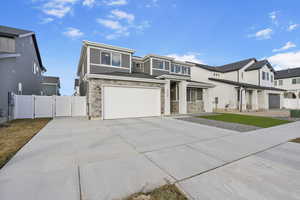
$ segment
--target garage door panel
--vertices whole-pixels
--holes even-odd
[[[103,115],[104,119],[128,118],[135,117],[160,116],[160,88],[155,88],[121,87],[116,87],[104,87],[103,102]]]
[[[280,95],[278,94],[269,94],[269,109],[280,109]]]

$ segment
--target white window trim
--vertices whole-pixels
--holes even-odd
[[[169,71],[171,66],[171,62],[170,61],[162,60],[164,59],[153,58],[152,61],[153,63],[153,59],[160,61],[164,62],[163,63],[163,69],[155,68],[152,69],[156,70],[165,71]],[[169,69],[167,70],[165,66],[165,62],[168,62],[169,64]]]
[[[178,65],[180,66],[180,71],[178,72],[172,72],[171,69],[172,66],[170,66],[170,72],[169,70],[170,74],[178,74],[190,76],[190,74],[188,74],[188,70],[187,68],[186,73],[182,73],[182,67],[185,67],[191,69],[189,66],[178,64],[175,63],[173,64],[176,69],[176,66],[175,65],[179,66]]]

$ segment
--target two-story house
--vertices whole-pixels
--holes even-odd
[[[77,74],[79,78],[79,92],[81,96],[87,96],[88,115],[90,118],[109,119],[135,117],[158,116],[164,115],[177,114],[196,113],[206,111],[210,112],[212,109],[209,99],[209,90],[215,86],[213,84],[197,81],[191,81],[191,68],[195,65],[189,63],[177,61],[172,58],[168,57],[150,54],[143,57],[134,56],[135,51],[131,49],[96,43],[94,42],[84,41],[81,51]]]
[[[286,99],[298,99],[294,105],[287,105],[288,107],[293,108],[300,108],[300,68],[291,68],[289,69],[276,71],[275,76],[275,87],[286,90],[284,97]]]
[[[0,120],[6,119],[10,116],[9,110],[10,104],[14,102],[10,102],[9,94],[12,92],[16,94],[30,95],[34,94],[41,95],[41,88],[42,72],[46,71],[45,67],[43,66],[36,38],[35,33],[31,31],[18,29],[4,26],[0,26],[0,97]]]
[[[59,77],[49,76],[43,76],[41,83],[42,83],[42,95],[46,96],[50,96],[55,95],[60,96],[60,81]]]
[[[209,66],[200,64],[196,64],[192,69],[191,76],[192,74],[192,80],[200,80],[211,83],[217,86],[211,89],[211,96],[213,97],[213,101],[212,101],[214,109],[219,110],[236,110],[245,111],[254,110],[277,109],[282,108],[283,100],[283,89],[277,88],[274,87],[274,70],[270,63],[266,60],[258,61],[254,58],[248,59],[220,66]]]

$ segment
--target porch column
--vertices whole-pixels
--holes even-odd
[[[187,93],[187,82],[185,81],[180,81],[179,84],[179,114],[186,114],[187,112],[187,101],[186,97]]]
[[[258,110],[258,91],[257,90],[253,90],[252,95],[252,110]]]
[[[166,80],[166,82],[164,88],[165,93],[165,97],[164,114],[166,115],[170,115],[170,80]]]
[[[242,111],[246,111],[247,109],[247,105],[246,90],[244,89],[242,89],[241,95],[240,99],[241,98],[242,103],[241,107],[242,105]]]
[[[204,89],[203,90],[203,94],[204,110],[206,112],[213,112],[213,100],[211,100],[210,89],[208,88]]]
[[[262,94],[263,100],[262,98],[263,102],[263,106],[262,104],[263,109],[268,110],[269,108],[269,100],[267,91],[263,90]]]

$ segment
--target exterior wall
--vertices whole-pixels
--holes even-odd
[[[252,71],[245,71],[243,74],[244,79],[243,77],[243,80],[241,77],[243,76],[240,76],[240,82],[242,82],[250,84],[259,85],[260,74],[259,70],[254,70]]]
[[[58,89],[57,85],[49,84],[42,84],[42,87],[43,95],[46,96],[59,95],[59,87]]]
[[[260,69],[260,86],[270,87],[274,87],[274,82],[271,82],[271,74],[274,78],[274,73],[270,71],[270,69],[266,66],[264,66],[264,67]],[[269,80],[262,80],[262,76],[263,72],[269,73],[270,75]]]
[[[221,79],[225,79],[233,81],[238,81],[238,71],[235,71],[231,72],[223,73],[221,77],[220,76]]]
[[[292,84],[292,79],[299,78],[300,78],[300,77],[292,77],[294,78],[279,79],[275,80],[277,81],[277,85],[276,87],[281,89],[290,90],[300,90],[300,84]],[[282,80],[283,81],[283,85],[280,86],[279,84],[279,80]]]
[[[18,38],[15,39],[16,45],[16,53],[20,54],[20,56],[15,58],[8,58],[0,59],[0,95],[1,99],[0,104],[0,111],[2,108],[3,115],[7,117],[8,111],[8,101],[7,103],[8,96],[8,92],[12,92],[17,93],[18,91],[18,83],[22,83],[23,93],[21,94],[28,95],[33,95],[31,94],[40,95],[41,93],[41,87],[42,75],[41,71],[39,67],[39,71],[35,74],[33,72],[33,66],[34,62],[39,65],[38,59],[37,57],[35,48],[31,36],[30,37]]]
[[[179,101],[172,101],[170,102],[171,114],[178,114],[179,112]]]
[[[149,59],[145,61],[144,66],[145,73],[150,74],[151,70],[150,67],[151,69],[150,60],[151,59]]]
[[[204,102],[202,101],[195,101],[193,102],[187,102],[187,113],[197,113],[204,112]]]
[[[94,118],[102,118],[102,86],[105,85],[118,85],[123,86],[121,85],[132,86],[136,86],[155,87],[160,87],[161,89],[161,114],[164,114],[165,95],[164,92],[164,84],[156,83],[137,82],[133,81],[110,80],[98,79],[90,79],[88,82],[87,100],[88,104],[88,113],[89,117]]]
[[[93,74],[98,74],[114,72],[122,72],[129,73],[130,71],[130,56],[131,55],[120,52],[117,52],[121,54],[121,67],[106,66],[101,64],[100,61],[100,56],[101,50],[97,48],[96,48],[91,47],[86,50],[89,51],[90,59],[89,57],[90,65],[90,73]],[[102,50],[106,52],[112,52],[109,50]]]
[[[10,53],[14,53],[15,51],[15,40],[13,38],[1,37],[0,38],[0,52]]]
[[[235,87],[236,86],[234,86],[213,81],[211,81],[207,78],[211,78],[208,76],[211,75],[211,71],[206,70],[198,67],[192,67],[191,73],[192,77],[192,80],[197,81],[201,81],[213,84],[216,86],[214,88],[210,88],[207,92],[206,90],[203,97],[205,100],[204,104],[211,104],[205,106],[206,108],[205,112],[209,112],[214,109],[225,109],[227,104],[229,106],[228,109],[237,109],[238,104],[237,99],[237,91]],[[218,104],[215,103],[215,98],[217,97],[218,99]]]
[[[161,70],[153,69],[152,71],[152,75],[157,76],[164,75],[165,74],[169,74],[169,71]]]

